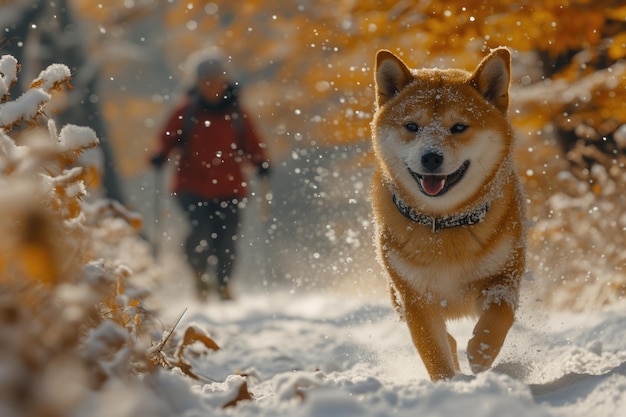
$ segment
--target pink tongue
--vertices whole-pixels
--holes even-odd
[[[434,196],[438,194],[444,188],[446,180],[445,176],[428,176],[421,179],[421,185],[424,191],[429,195]]]

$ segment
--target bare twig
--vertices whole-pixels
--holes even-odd
[[[169,340],[177,326],[179,325],[183,317],[186,313],[188,309],[186,307],[185,309],[176,322],[167,335],[159,344],[155,346],[154,350],[149,354],[149,358],[153,363],[162,365],[167,363],[163,354],[162,351],[164,347]]]

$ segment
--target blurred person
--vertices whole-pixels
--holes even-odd
[[[248,184],[245,174],[245,165],[251,165],[266,185],[270,170],[269,160],[265,148],[245,110],[241,107],[238,99],[239,89],[227,77],[224,55],[217,51],[201,51],[189,57],[186,67],[189,89],[170,115],[160,135],[157,148],[149,161],[158,170],[168,161],[174,163],[173,193],[189,222],[190,231],[184,243],[186,259],[194,274],[197,293],[200,299],[206,299],[211,287],[211,277],[215,276],[219,297],[225,300],[232,298],[230,284],[237,257],[237,243],[241,222],[241,210],[248,194]],[[176,152],[176,158],[170,158]]]

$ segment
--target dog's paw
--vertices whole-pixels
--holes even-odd
[[[514,320],[514,314],[513,310],[508,303],[502,303],[498,304],[491,304],[484,310],[483,314],[478,321],[473,332],[473,337],[469,340],[467,348],[467,354],[471,368],[474,373],[478,373],[489,369],[501,350],[507,334]]]
[[[468,342],[467,355],[471,369],[474,374],[482,372],[490,368],[499,350],[494,348],[479,338],[475,336]]]

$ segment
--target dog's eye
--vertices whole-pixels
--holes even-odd
[[[457,133],[461,133],[465,131],[468,127],[469,126],[459,123],[457,123],[452,126],[450,130],[453,134]]]
[[[405,128],[410,132],[414,132],[412,133],[418,132],[419,128],[419,125],[413,122],[412,122],[405,124]]]

